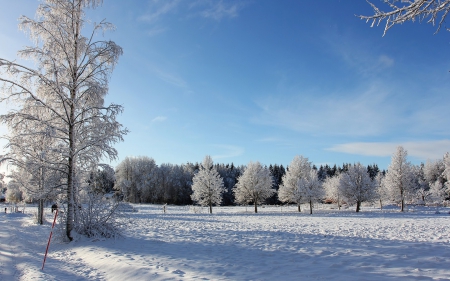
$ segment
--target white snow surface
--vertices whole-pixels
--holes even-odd
[[[252,213],[253,207],[214,207],[212,216],[200,207],[169,206],[164,215],[161,205],[132,205],[139,211],[130,213],[123,220],[123,238],[105,239],[79,237],[71,243],[62,242],[60,228],[56,226],[44,269],[41,268],[53,218],[50,210],[46,208],[46,223],[42,226],[34,224],[34,216],[37,211],[35,207],[26,207],[23,213],[3,213],[6,205],[0,204],[1,209],[0,246],[0,280],[219,280],[427,280],[450,280],[450,208],[440,208],[438,214],[435,207],[409,207],[407,212],[401,213],[396,206],[383,211],[373,207],[363,207],[361,213],[355,213],[353,208],[339,211],[327,205],[320,206],[313,215],[308,215],[306,207],[303,213],[298,213],[296,206],[271,207],[259,208],[259,214]]]

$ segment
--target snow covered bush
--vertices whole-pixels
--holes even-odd
[[[199,171],[193,178],[193,182],[192,187],[193,194],[191,196],[192,200],[202,206],[209,206],[209,212],[212,213],[212,205],[220,205],[222,200],[222,195],[225,190],[223,180],[213,166],[213,162],[210,156],[205,156]]]
[[[238,178],[238,182],[233,190],[235,197],[236,202],[240,204],[247,204],[253,201],[255,213],[257,213],[257,206],[262,203],[276,192],[273,188],[272,190],[273,180],[270,171],[267,167],[263,167],[259,162],[249,162],[243,174]]]
[[[114,238],[120,235],[120,226],[119,219],[121,215],[121,203],[113,199],[106,200],[103,194],[89,190],[82,190],[80,198],[80,203],[75,213],[76,225],[75,231],[80,234],[89,237],[97,237]]]

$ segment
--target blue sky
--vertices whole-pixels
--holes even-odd
[[[371,15],[371,7],[364,1],[323,0],[319,1],[273,0],[236,1],[204,0],[151,0],[133,1],[105,0],[102,6],[87,13],[93,21],[106,19],[118,28],[104,36],[123,47],[124,53],[111,78],[108,101],[122,104],[126,111],[118,119],[131,131],[117,147],[120,157],[145,155],[154,158],[157,164],[172,163],[201,162],[205,155],[212,155],[214,162],[244,164],[250,161],[259,161],[265,164],[289,164],[295,155],[303,155],[316,165],[360,162],[366,165],[375,163],[386,169],[396,146],[402,145],[409,151],[409,160],[415,164],[442,157],[450,148],[449,90],[450,86],[450,33],[445,30],[435,34],[436,26],[417,22],[394,27],[383,37],[384,26],[375,27],[357,18],[355,14]],[[2,8],[0,12],[0,57],[14,59],[17,51],[31,42],[17,27],[17,18],[21,15],[33,16],[39,1],[33,0],[12,1],[0,0]]]

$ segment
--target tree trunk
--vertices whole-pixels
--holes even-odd
[[[403,185],[404,184],[400,183],[400,187],[401,201],[401,212],[405,211],[404,210],[404,192]]]
[[[258,203],[254,202],[254,208],[256,214],[257,212],[257,204]]]
[[[310,214],[312,214],[313,206],[311,198],[309,201],[310,205]]]
[[[41,226],[43,223],[44,203],[44,199],[40,198],[38,202],[38,222]],[[43,196],[44,190],[44,180],[43,165],[41,160],[40,175],[39,184],[40,196]]]
[[[70,112],[68,125],[69,143],[68,170],[67,193],[68,206],[67,211],[66,234],[70,242],[73,240],[71,233],[74,228],[75,220],[74,222],[75,204],[75,189],[74,184],[75,178],[75,167],[76,163],[75,158],[75,111],[76,107],[75,103],[77,95],[78,75],[77,67],[78,65],[78,43],[80,32],[81,2],[77,2],[77,7],[74,6],[72,15],[75,20],[74,25],[75,28],[73,37],[74,47],[71,75],[72,75],[71,79],[73,84],[70,90],[69,108]],[[59,90],[60,90],[59,85],[57,85]]]
[[[74,239],[71,235],[71,231],[73,230],[74,226],[74,209],[73,178],[73,157],[69,157],[68,171],[67,202],[67,209],[66,234],[69,240],[71,241]],[[70,146],[72,146],[72,142],[70,142]],[[71,135],[71,133],[71,129],[69,135]]]
[[[43,220],[44,206],[44,199],[39,199],[38,214],[38,222],[41,226],[43,224]]]
[[[380,200],[380,209],[381,211],[383,207],[382,203],[382,200],[380,198],[379,202]]]
[[[298,212],[301,212],[301,204],[299,202],[298,207]]]
[[[361,203],[360,201],[357,201],[356,212],[359,212],[360,211],[360,207]]]
[[[212,203],[210,203],[209,206],[209,211],[211,215],[212,213]]]

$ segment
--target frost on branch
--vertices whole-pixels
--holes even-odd
[[[384,36],[388,30],[397,24],[402,24],[407,21],[425,21],[437,26],[436,34],[440,30],[450,9],[450,0],[383,0],[384,6],[389,10],[385,12],[378,6],[368,1],[374,12],[374,14],[370,16],[358,16],[359,18],[371,23],[371,27],[378,25],[385,20]]]

